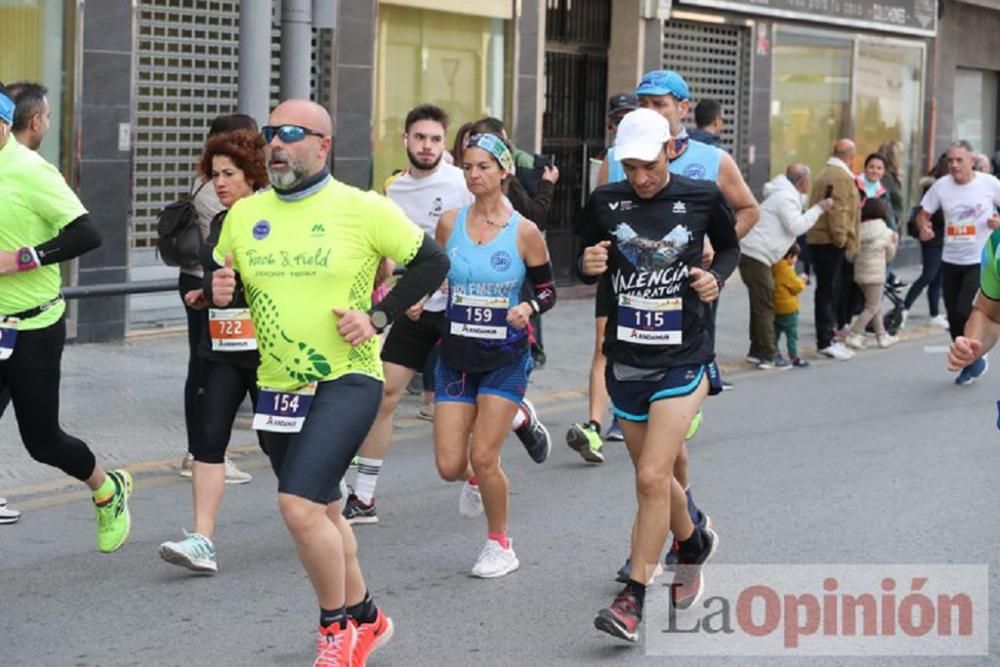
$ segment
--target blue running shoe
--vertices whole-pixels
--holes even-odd
[[[984,374],[988,368],[988,361],[986,357],[982,357],[973,362],[961,370],[955,380],[956,385],[969,385]]]
[[[607,440],[621,442],[625,440],[619,423],[617,417],[614,417],[610,426],[605,436]]]
[[[985,355],[977,360],[971,365],[971,374],[973,380],[977,379],[987,372],[989,366],[988,361],[988,356]]]

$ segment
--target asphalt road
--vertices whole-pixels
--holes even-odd
[[[625,555],[634,499],[631,469],[622,445],[608,444],[608,464],[589,468],[562,441],[566,426],[583,415],[583,397],[569,392],[538,399],[539,408],[555,439],[551,458],[535,466],[512,438],[502,458],[512,484],[510,531],[522,564],[520,570],[500,580],[476,580],[467,576],[484,538],[484,523],[457,516],[458,485],[441,482],[435,473],[429,427],[402,430],[378,486],[379,525],[357,528],[364,566],[374,595],[396,622],[396,636],[371,665],[537,665],[646,664],[998,665],[997,587],[999,527],[995,519],[1000,493],[996,422],[996,370],[971,387],[955,387],[944,370],[942,352],[914,339],[888,351],[864,353],[851,362],[817,362],[808,370],[732,373],[737,389],[707,401],[705,425],[691,447],[693,488],[700,504],[713,516],[722,543],[715,562],[729,564],[988,564],[991,650],[989,656],[949,658],[661,657],[615,641],[592,628],[592,615],[618,592],[612,577]],[[210,578],[193,576],[158,559],[157,546],[191,525],[189,483],[163,470],[140,471],[132,508],[135,523],[130,541],[115,555],[95,552],[93,510],[77,493],[35,497],[20,525],[0,527],[0,615],[3,637],[0,665],[311,665],[316,605],[275,507],[273,477],[260,456],[248,455],[240,463],[257,476],[250,485],[227,489],[217,533],[220,573]]]

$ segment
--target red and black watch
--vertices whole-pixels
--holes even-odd
[[[36,252],[33,248],[26,246],[18,249],[15,253],[16,264],[18,272],[28,271],[36,269],[40,267],[40,261]]]

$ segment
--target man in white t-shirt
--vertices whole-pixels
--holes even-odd
[[[447,299],[440,289],[394,322],[387,334],[381,354],[385,379],[382,402],[376,419],[359,452],[354,488],[344,505],[344,515],[351,524],[372,524],[378,522],[374,501],[375,488],[383,461],[391,445],[394,413],[407,385],[417,372],[423,371],[441,335]],[[408,112],[402,137],[410,164],[406,170],[389,178],[385,184],[385,194],[405,211],[408,217],[433,238],[440,215],[447,210],[464,208],[475,200],[467,188],[463,171],[443,160],[448,118],[443,110],[431,104],[422,104]],[[532,449],[548,451],[548,434],[527,402],[514,423],[516,434],[535,457]]]
[[[973,171],[974,152],[969,142],[959,141],[948,147],[947,156],[949,175],[937,180],[923,197],[917,223],[921,241],[927,241],[934,237],[930,219],[939,209],[943,211],[945,220],[945,234],[942,258],[943,294],[952,340],[962,335],[978,288],[981,254],[987,239],[992,231],[1000,226],[1000,215],[996,212],[1000,204],[1000,181],[991,175]],[[982,375],[989,366],[986,358],[982,357],[960,371],[955,381],[961,385],[969,384]]]

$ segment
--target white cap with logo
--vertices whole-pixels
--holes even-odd
[[[641,108],[630,112],[623,117],[617,129],[614,147],[616,160],[635,159],[651,163],[657,159],[664,144],[671,139],[669,122],[659,113],[650,109]]]

